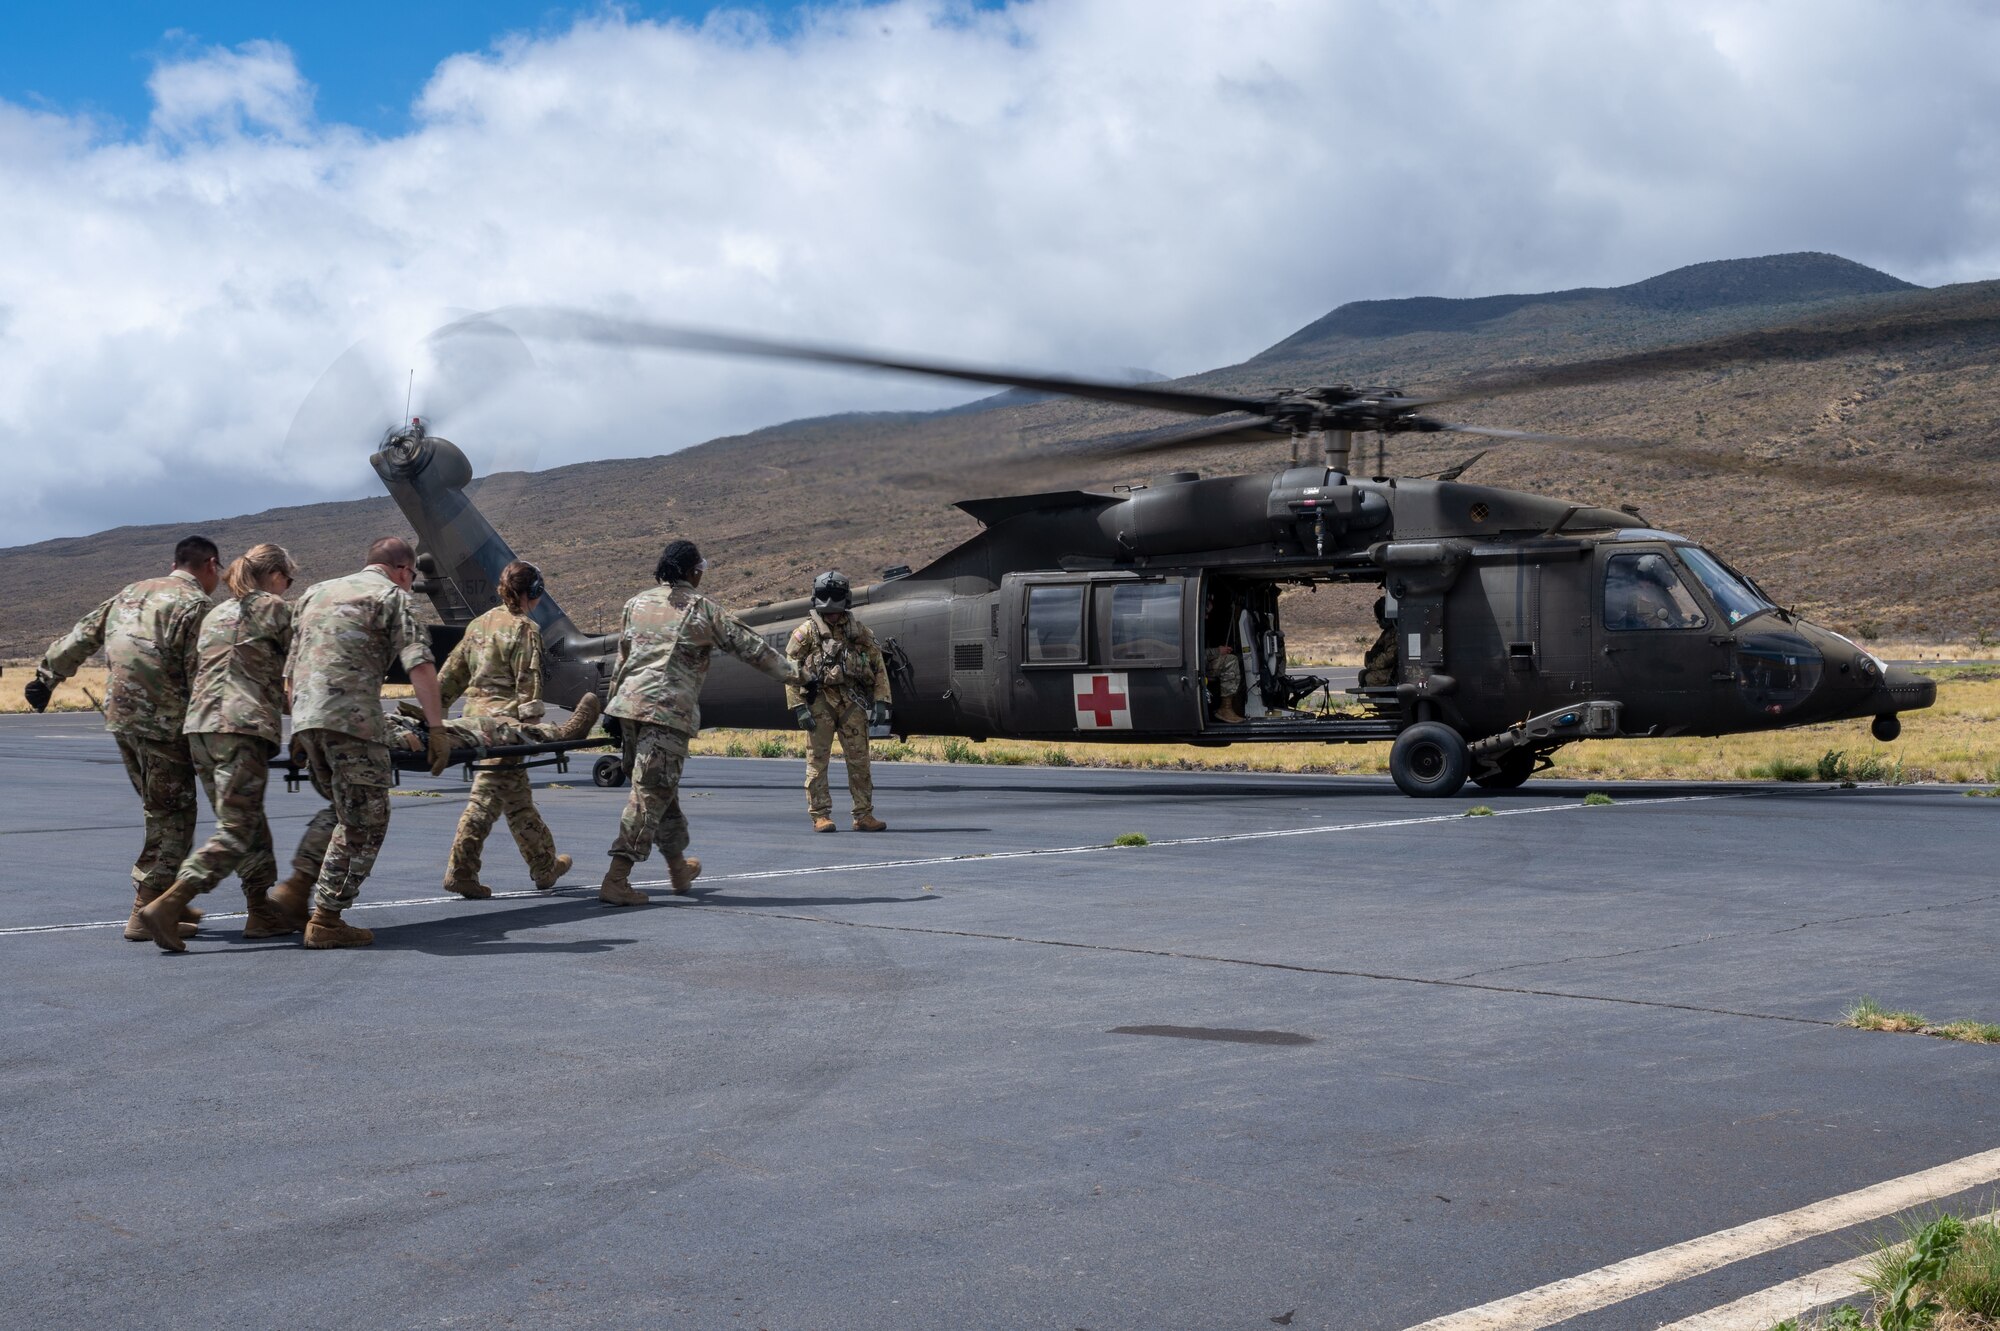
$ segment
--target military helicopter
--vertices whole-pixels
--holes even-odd
[[[610,343],[790,359],[912,373],[1210,417],[1207,422],[1114,440],[1119,455],[1278,436],[1293,440],[1293,464],[1274,474],[1205,477],[1178,470],[1145,484],[966,500],[958,504],[983,530],[920,569],[894,567],[853,597],[890,663],[895,734],[1214,745],[1254,742],[1391,742],[1390,774],[1403,793],[1423,798],[1521,786],[1565,745],[1591,738],[1727,734],[1867,717],[1883,742],[1900,734],[1899,713],[1933,705],[1936,685],[1785,609],[1715,553],[1626,512],[1461,481],[1464,464],[1431,479],[1353,476],[1356,433],[1452,432],[1513,440],[1551,437],[1442,420],[1424,413],[1442,402],[1629,375],[1740,354],[1730,340],[1482,379],[1451,393],[1418,398],[1393,388],[1319,387],[1254,397],[1020,373],[706,333],[564,311],[510,312],[503,330]],[[370,461],[419,536],[420,585],[440,615],[440,651],[495,600],[494,583],[514,552],[463,493],[474,473],[462,451],[415,420],[390,434]],[[1339,582],[1378,586],[1384,663],[1342,694],[1288,662],[1280,591]],[[549,595],[537,611],[547,645],[546,695],[561,705],[604,687],[616,663],[617,635],[581,632]],[[781,729],[790,719],[775,685],[732,660],[720,660],[700,700],[707,724]],[[810,608],[802,597],[742,614],[779,648]],[[1216,698],[1207,665],[1224,645],[1242,662],[1243,700]],[[619,759],[606,755],[592,774],[600,786],[623,782]],[[479,333],[483,315],[454,330]],[[1301,440],[1320,454],[1301,463]]]

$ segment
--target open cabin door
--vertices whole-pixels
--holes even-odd
[[[1197,607],[1192,600],[1194,585],[1186,577],[1121,574],[1010,574],[1002,591],[1002,618],[1015,636],[1003,701],[1003,728],[1007,733],[1051,738],[1120,739],[1135,734],[1193,734],[1200,725]]]

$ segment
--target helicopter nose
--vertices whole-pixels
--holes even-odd
[[[1890,712],[1928,708],[1936,702],[1937,685],[1935,681],[1906,668],[1892,665],[1885,668],[1882,687],[1892,705],[1886,710]]]

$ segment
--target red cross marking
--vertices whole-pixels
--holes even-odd
[[[1115,692],[1111,688],[1109,675],[1092,675],[1090,691],[1078,693],[1076,699],[1077,710],[1080,715],[1085,712],[1094,713],[1095,725],[1100,728],[1112,727],[1114,711],[1126,710],[1128,706],[1126,694]]]

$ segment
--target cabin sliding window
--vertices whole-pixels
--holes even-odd
[[[1124,584],[1111,587],[1108,623],[1108,656],[1110,663],[1173,662],[1181,658],[1182,584],[1177,582]]]
[[[1604,591],[1604,613],[1606,628],[1614,630],[1698,629],[1706,626],[1706,615],[1676,573],[1673,565],[1662,553],[1617,553],[1607,561]]]
[[[1083,612],[1085,588],[1080,584],[1035,586],[1028,588],[1026,663],[1081,663],[1083,659]]]

